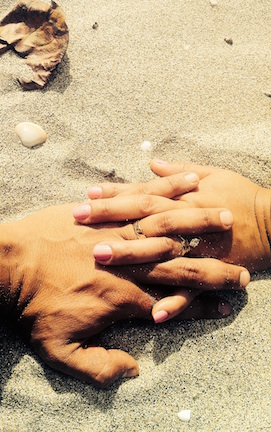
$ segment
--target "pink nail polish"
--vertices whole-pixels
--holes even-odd
[[[90,216],[91,212],[91,208],[90,205],[86,204],[84,205],[80,205],[74,208],[73,211],[73,215],[76,220],[83,220]]]
[[[97,244],[99,245],[95,245],[93,251],[94,258],[98,261],[108,261],[112,256],[112,250],[110,246],[102,244]]]
[[[154,159],[154,162],[158,164],[164,165],[168,164],[168,162],[160,159]]]
[[[162,310],[160,311],[159,311],[154,314],[153,313],[153,318],[156,324],[159,323],[160,323],[167,319],[169,314],[167,314],[169,313],[163,310]]]
[[[188,173],[185,175],[185,179],[189,182],[194,183],[198,183],[199,179],[198,175],[195,173]]]
[[[97,199],[102,197],[102,188],[99,186],[93,186],[88,189],[88,194],[89,198],[93,199]]]

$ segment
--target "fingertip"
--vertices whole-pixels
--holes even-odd
[[[161,311],[158,311],[154,313],[153,312],[153,317],[154,321],[156,324],[161,323],[167,320],[169,315],[169,313],[168,312],[164,310],[159,310]]]
[[[240,275],[240,286],[244,288],[249,284],[250,280],[250,274],[247,270],[243,270]]]
[[[218,311],[221,316],[221,318],[224,318],[229,316],[231,312],[231,307],[229,303],[222,301],[218,303]]]
[[[150,165],[151,170],[155,173],[159,173],[161,169],[162,171],[164,167],[165,168],[166,168],[168,164],[168,162],[160,159],[156,159],[156,158],[151,160]]]
[[[139,369],[137,365],[136,367],[134,367],[125,371],[122,375],[121,378],[128,378],[135,377],[139,375]]]
[[[167,165],[168,163],[167,161],[155,158],[153,159],[152,159],[150,163],[152,164],[152,163],[160,165]]]
[[[83,204],[75,207],[72,212],[74,218],[78,221],[83,222],[87,220],[91,213],[91,208],[89,204]]]
[[[185,177],[186,181],[190,183],[194,186],[199,183],[199,178],[197,174],[192,172],[193,173],[189,173],[185,174]]]
[[[102,192],[103,192],[101,187],[97,185],[90,187],[87,192],[90,199],[97,199],[102,198]]]
[[[100,262],[104,264],[105,264],[111,259],[113,254],[112,249],[109,245],[103,244],[97,244],[96,246],[95,244],[93,251],[93,255],[96,261]]]
[[[233,220],[233,215],[230,211],[226,210],[222,210],[224,211],[220,212],[220,220],[222,224],[223,224],[226,229],[230,229],[232,227],[234,219]]]

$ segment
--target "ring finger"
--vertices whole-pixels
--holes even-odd
[[[141,240],[135,239],[135,225],[130,225],[120,228],[120,236],[127,240],[110,241],[95,245],[93,253],[96,261],[107,265],[133,264],[162,261],[168,260],[176,257],[185,255],[183,249],[184,245],[182,241],[179,237],[171,238],[164,236],[172,236],[180,233],[183,235],[197,235],[203,232],[214,232],[228,230],[231,226],[232,217],[231,213],[223,209],[182,209],[180,210],[174,210],[155,215],[149,216],[140,221]],[[224,224],[227,220],[228,225]]]

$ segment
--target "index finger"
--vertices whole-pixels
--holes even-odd
[[[88,195],[90,199],[105,198],[113,197],[119,195],[135,194],[150,195],[155,195],[170,198],[186,193],[197,187],[199,180],[198,174],[191,172],[177,172],[179,173],[162,178],[155,178],[145,183],[141,182],[136,184],[131,183],[127,184],[117,183],[102,183],[94,186],[88,189]]]

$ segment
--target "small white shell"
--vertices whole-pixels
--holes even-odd
[[[188,422],[190,420],[191,410],[182,410],[184,411],[180,411],[178,414],[178,416],[180,420]]]
[[[141,150],[146,151],[151,150],[152,145],[151,145],[150,141],[144,141],[141,145]]]
[[[15,131],[17,135],[20,139],[23,145],[30,148],[41,144],[45,142],[47,137],[47,135],[45,131],[38,125],[30,122],[21,122],[23,123],[19,123],[15,128]]]

